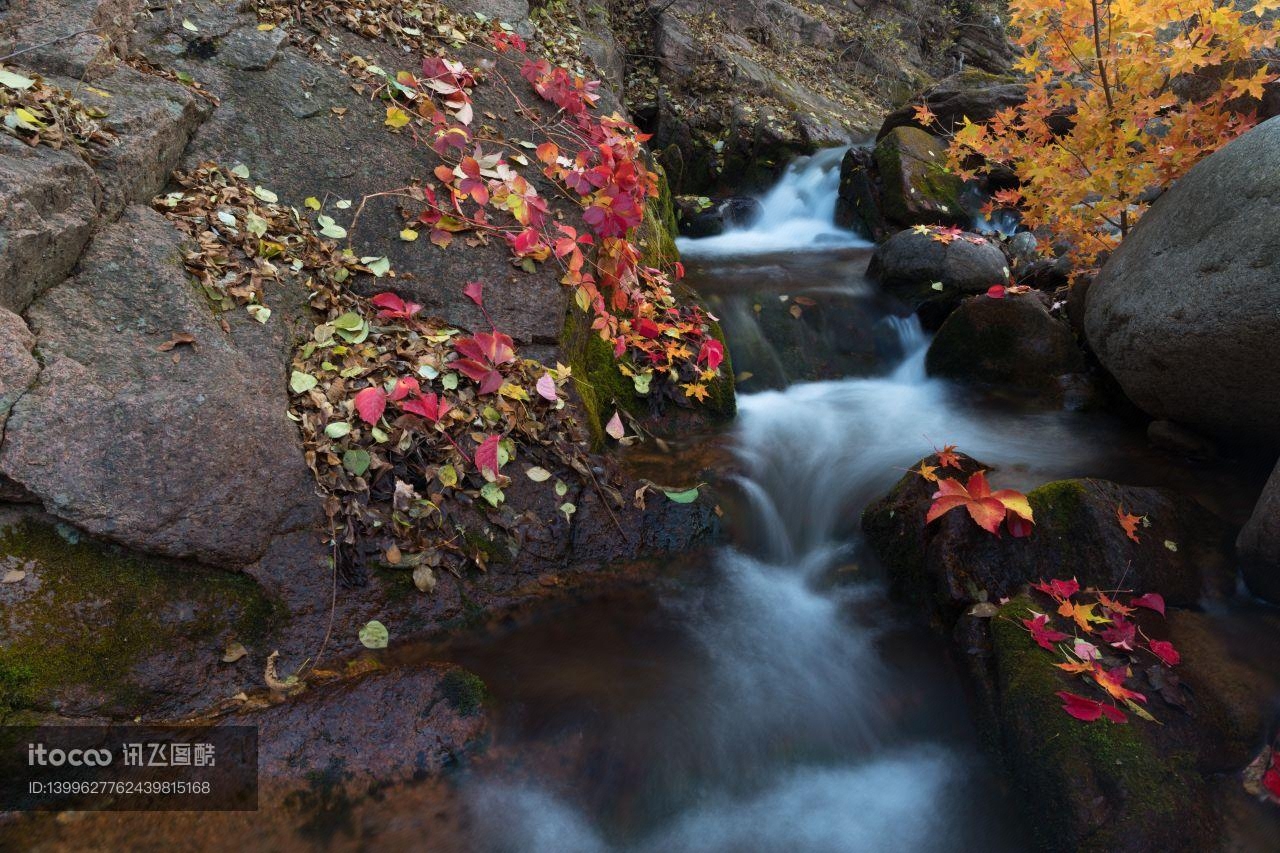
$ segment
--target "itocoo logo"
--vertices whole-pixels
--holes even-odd
[[[74,749],[66,750],[55,748],[49,749],[42,743],[28,745],[28,766],[109,766],[114,758],[110,749]]]

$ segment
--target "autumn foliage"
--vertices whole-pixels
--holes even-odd
[[[1255,124],[1251,106],[1280,70],[1257,59],[1258,50],[1275,46],[1278,31],[1264,16],[1280,8],[1280,0],[1259,0],[1250,8],[1220,0],[1010,0],[1011,28],[1014,40],[1025,52],[1016,67],[1029,76],[1026,103],[1000,111],[983,126],[967,121],[955,131],[949,150],[949,166],[966,179],[997,165],[1015,171],[1022,187],[996,193],[995,204],[1020,210],[1028,224],[1071,246],[1073,261],[1091,267],[1100,254],[1116,246],[1148,206],[1154,190],[1166,187],[1207,155]],[[927,126],[934,118],[921,106],[916,115]]]
[[[1169,670],[1181,664],[1181,655],[1170,642],[1149,636],[1138,618],[1142,610],[1165,616],[1165,602],[1157,592],[1122,599],[1121,595],[1091,588],[1085,589],[1075,579],[1042,581],[1031,585],[1032,590],[1053,602],[1042,612],[1030,608],[1020,623],[1035,644],[1056,656],[1055,667],[1079,679],[1091,696],[1064,691],[1056,693],[1066,714],[1089,723],[1103,718],[1113,723],[1127,723],[1127,710],[1144,719],[1155,720],[1145,707],[1149,697],[1136,689],[1135,669],[1146,673],[1146,681],[1161,691],[1166,699],[1179,697],[1175,678]]]

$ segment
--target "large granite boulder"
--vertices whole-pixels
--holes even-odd
[[[1240,533],[1237,542],[1238,555],[1246,585],[1254,594],[1280,604],[1280,462],[1272,473],[1250,518]]]
[[[39,497],[49,512],[88,531],[145,551],[236,567],[261,555],[273,533],[315,504],[311,476],[304,463],[296,429],[286,416],[285,376],[291,338],[284,326],[288,300],[282,294],[270,326],[261,325],[242,312],[231,315],[227,332],[183,268],[184,238],[159,215],[147,208],[130,207],[119,221],[99,233],[81,261],[78,274],[45,294],[30,307],[27,318],[38,339],[43,368],[35,384],[11,410],[0,452],[0,472]]]
[[[1280,446],[1280,364],[1274,356],[1280,336],[1280,233],[1276,228],[1276,211],[1280,201],[1280,117],[1265,122],[1202,161],[1160,197],[1109,259],[1088,292],[1084,326],[1091,347],[1128,396],[1148,414],[1228,438]]]

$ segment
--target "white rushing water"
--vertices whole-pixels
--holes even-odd
[[[872,244],[850,231],[837,227],[834,220],[841,161],[847,148],[836,148],[820,151],[811,156],[798,159],[789,165],[776,186],[761,199],[761,218],[749,228],[730,230],[719,236],[700,239],[681,238],[676,241],[681,252],[691,258],[744,255],[823,248],[868,246]]]

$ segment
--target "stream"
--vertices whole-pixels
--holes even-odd
[[[1000,483],[1022,489],[1070,475],[1179,479],[1153,458],[1139,434],[1101,415],[1051,411],[975,396],[924,375],[925,336],[914,319],[884,302],[864,276],[868,245],[831,224],[840,152],[825,152],[793,165],[763,201],[764,215],[753,228],[681,244],[692,284],[724,320],[739,375],[756,374],[740,384],[740,414],[728,437],[737,472],[726,507],[731,543],[705,555],[688,555],[676,580],[659,581],[648,593],[574,607],[498,641],[453,648],[450,657],[481,675],[498,700],[495,753],[509,758],[478,765],[463,782],[471,818],[485,848],[497,851],[802,851],[1026,849],[1027,840],[993,768],[981,754],[960,678],[941,638],[889,600],[884,580],[859,533],[859,513],[934,446],[952,443],[999,470]],[[839,379],[797,382],[759,319],[761,301],[793,302],[834,307],[849,329],[821,328],[810,345],[827,349],[826,367],[840,363],[841,340],[861,336],[870,342]]]

